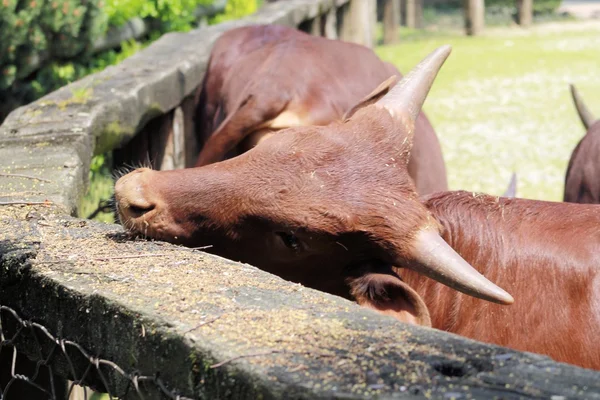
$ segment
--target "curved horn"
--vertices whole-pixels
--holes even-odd
[[[451,48],[448,44],[437,49],[424,59],[405,76],[403,77],[401,81],[392,88],[389,93],[377,102],[378,105],[382,105],[394,116],[401,114],[408,115],[413,125],[422,107],[424,102],[436,76],[441,67],[451,52]]]
[[[502,195],[502,197],[514,198],[516,197],[517,185],[517,177],[516,172],[513,171],[509,184],[506,190]]]
[[[490,281],[477,271],[449,246],[435,230],[429,229],[421,231],[416,235],[414,244],[412,269],[437,281],[464,293],[482,299],[501,304],[511,304],[515,301],[511,295]]]
[[[570,84],[570,88],[573,100],[578,113],[581,120],[585,128],[588,129],[596,120],[592,114],[585,105],[578,91],[573,84]]]

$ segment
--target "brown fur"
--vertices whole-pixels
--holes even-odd
[[[240,154],[253,146],[262,135],[251,137],[266,122],[276,117],[284,111],[300,116],[302,125],[324,125],[341,120],[344,114],[359,102],[381,83],[392,75],[402,76],[391,64],[382,62],[372,50],[359,45],[312,36],[291,28],[269,25],[242,27],[226,32],[216,43],[213,49],[200,95],[198,114],[199,137],[204,146],[195,165],[202,166]],[[408,168],[410,176],[414,179],[419,193],[424,194],[447,189],[446,171],[440,146],[434,130],[424,113],[421,113],[417,121],[414,147]]]
[[[587,132],[575,148],[571,156],[566,173],[565,182],[564,201],[567,202],[593,204],[600,204],[600,120],[592,124]]]
[[[466,260],[488,278],[514,295],[516,301],[514,305],[506,307],[472,298],[410,271],[401,271],[402,278],[422,296],[429,309],[434,327],[483,341],[494,343],[520,350],[546,354],[557,360],[600,370],[600,343],[597,336],[600,328],[600,207],[518,199],[508,199],[466,192],[444,192],[424,199],[425,204],[442,226],[443,238]]]
[[[354,298],[359,304],[409,323],[422,324],[517,349],[545,353],[559,360],[600,370],[600,355],[597,338],[600,326],[600,206],[579,205],[493,197],[462,192],[444,192],[420,200],[407,170],[414,128],[410,118],[417,110],[387,109],[379,103],[358,109],[349,120],[322,126],[295,127],[273,136],[238,157],[198,168],[172,171],[137,170],[121,178],[114,187],[120,219],[128,229],[154,238],[192,246],[211,245],[210,251],[235,260],[247,262],[292,281],[347,298]],[[409,270],[419,262],[420,236],[437,231],[470,264],[513,294],[517,302],[510,308],[469,297]],[[434,259],[436,249],[427,255]]]

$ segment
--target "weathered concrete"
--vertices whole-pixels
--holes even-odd
[[[158,372],[168,387],[184,395],[200,398],[402,398],[547,398],[560,395],[570,399],[600,399],[600,373],[553,362],[545,357],[479,343],[431,329],[412,327],[358,306],[351,302],[290,283],[252,267],[174,245],[128,239],[119,227],[65,217],[46,207],[14,207],[0,207],[0,303],[18,309],[23,315],[45,325],[53,335],[76,341],[91,353],[113,361],[126,371],[136,370],[149,375]],[[73,359],[80,371],[88,364],[85,359]],[[57,360],[59,372],[65,373],[65,364]],[[116,379],[114,390],[124,384]]]
[[[29,105],[20,108],[11,113],[0,128],[0,173],[13,173],[40,175],[53,181],[54,185],[48,185],[42,194],[35,194],[26,182],[23,190],[32,192],[19,198],[17,190],[4,193],[5,184],[0,180],[0,195],[10,195],[13,200],[42,201],[48,199],[62,206],[70,213],[74,213],[87,180],[89,161],[93,154],[100,154],[119,147],[128,141],[152,119],[174,109],[200,85],[213,42],[224,32],[234,27],[252,24],[273,23],[294,26],[328,13],[330,9],[343,5],[350,0],[290,0],[269,4],[255,14],[246,18],[184,33],[168,33],[148,47],[123,62],[64,87]],[[41,161],[44,154],[38,150],[47,148],[57,161],[43,170]],[[75,177],[56,172],[60,164],[78,165]]]

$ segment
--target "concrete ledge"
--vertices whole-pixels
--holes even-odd
[[[479,343],[432,329],[412,327],[362,308],[348,301],[287,282],[250,266],[229,261],[197,251],[163,243],[131,240],[117,226],[66,217],[47,207],[0,207],[0,304],[19,309],[23,316],[45,325],[53,335],[75,341],[91,353],[114,362],[126,371],[136,370],[148,375],[159,373],[168,388],[183,395],[201,398],[396,398],[539,398],[600,399],[600,373],[554,362],[545,357]],[[83,371],[89,361],[75,361],[77,371]],[[111,380],[114,391],[123,385],[122,380]],[[57,371],[67,372],[64,363],[56,362]],[[89,384],[98,384],[91,375]],[[19,351],[35,351],[28,347]]]

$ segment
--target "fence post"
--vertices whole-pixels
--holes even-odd
[[[337,11],[336,7],[331,7],[331,9],[324,15],[322,17],[324,20],[324,37],[331,39],[338,39],[337,28]]]
[[[464,0],[465,22],[465,27],[467,35],[475,35],[480,34],[484,27],[484,23],[485,9],[484,0]]]
[[[368,47],[373,47],[375,39],[376,15],[376,0],[350,0],[350,2],[342,8],[342,17],[340,23],[340,39],[345,41],[352,42],[364,45]]]
[[[195,114],[197,107],[195,96],[192,95],[185,98],[180,105],[181,110],[183,114],[184,138],[184,168],[194,167],[198,154],[200,153],[201,147],[196,129],[196,118]]]
[[[531,25],[533,17],[533,0],[517,0],[517,17],[519,25],[523,27],[527,27]]]
[[[423,9],[424,5],[424,0],[414,0],[415,2],[414,12],[415,16],[414,18],[415,20],[415,28],[419,29],[423,29],[424,27]]]
[[[417,0],[404,0],[404,23],[406,27],[411,28],[415,28],[416,26],[415,9],[415,1]]]
[[[383,40],[385,44],[397,43],[399,39],[398,34],[398,28],[400,24],[401,11],[400,8],[401,7],[400,0],[384,0],[383,11],[383,23],[384,31]]]
[[[169,170],[185,168],[185,128],[184,113],[181,107],[177,107],[172,113],[172,118],[170,118],[170,126],[167,125],[164,133],[167,135],[159,170]]]

